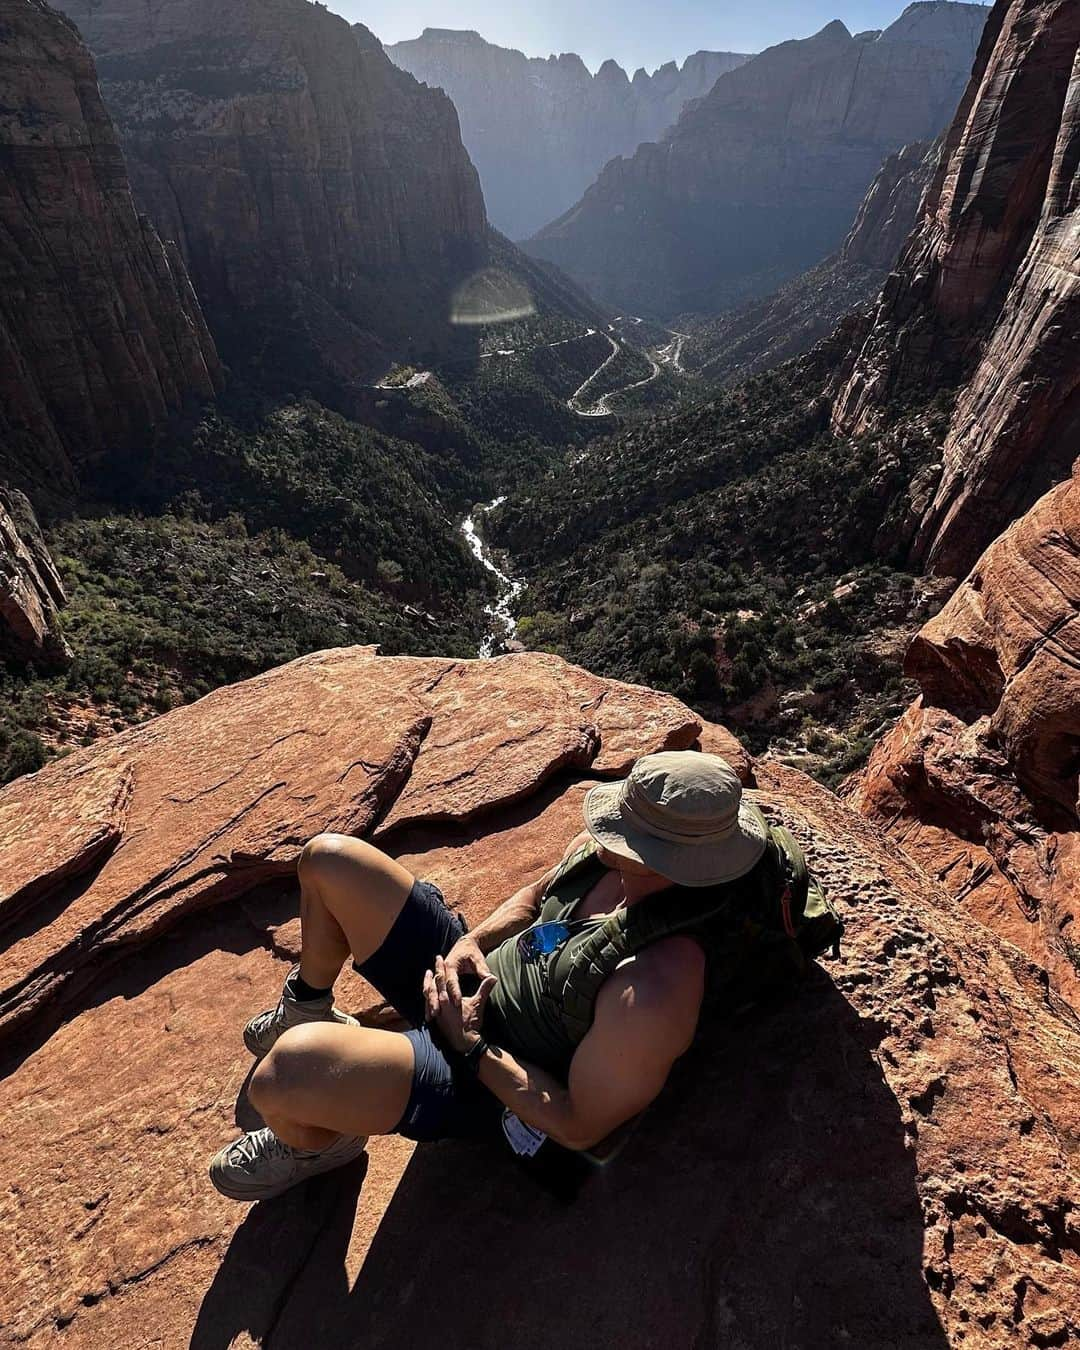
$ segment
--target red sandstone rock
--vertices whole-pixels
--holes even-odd
[[[1048,970],[1057,988],[1076,1003],[1080,998],[1080,842],[1077,814],[1077,749],[1080,744],[1080,476],[1049,493],[991,547],[939,615],[927,625],[910,648],[906,668],[923,688],[923,697],[875,751],[867,769],[848,790],[853,804],[884,827],[935,875],[968,911],[1028,952]]]
[[[0,793],[0,875],[16,877],[23,908],[12,935],[10,894],[0,910],[6,952],[31,977],[52,952],[81,977],[58,1028],[32,990],[0,1084],[0,1344],[105,1350],[253,1347],[412,1347],[430,1336],[433,1316],[450,1346],[698,1345],[1039,1348],[1080,1336],[1080,1188],[1071,1165],[1080,1141],[1080,1028],[1029,960],[959,914],[944,892],[866,821],[798,773],[765,763],[759,801],[801,837],[849,923],[844,956],[788,1006],[708,1027],[616,1164],[561,1207],[489,1146],[374,1140],[367,1161],[249,1212],[218,1197],[204,1176],[207,1157],[238,1128],[256,1123],[240,1087],[250,1064],[238,1037],[246,1016],[274,1000],[287,967],[297,896],[289,871],[303,832],[334,827],[369,832],[434,750],[423,798],[434,814],[383,834],[384,844],[476,918],[550,863],[573,832],[597,763],[562,761],[576,724],[613,760],[699,734],[694,717],[670,698],[594,679],[548,658],[506,658],[490,664],[387,659],[356,649],[310,657],[77,755]],[[447,819],[454,754],[469,818]],[[371,997],[351,975],[338,988],[343,1004],[371,1008]],[[464,713],[477,743],[439,723]],[[531,768],[508,780],[506,745]],[[108,948],[116,919],[128,929],[124,951]],[[139,924],[142,900],[158,905],[155,923]],[[70,890],[47,889],[66,866]],[[631,708],[649,727],[635,736]]]
[[[915,539],[915,558],[945,575],[966,573],[985,546],[1057,479],[1067,476],[1080,443],[1080,372],[1074,354],[1080,311],[1080,222],[1076,191],[1076,165],[1080,144],[1080,81],[1077,77],[1080,7],[1072,0],[998,0],[990,17],[972,79],[946,143],[940,167],[897,273],[884,290],[874,320],[861,337],[833,414],[837,429],[851,434],[884,424],[896,408],[936,388],[964,384],[944,449],[942,477]]]
[[[524,655],[483,662],[375,658],[373,649],[352,649],[311,656],[66,758],[0,792],[0,925],[9,931],[0,958],[0,1037],[9,1035],[50,1001],[70,999],[97,978],[103,964],[161,935],[192,910],[223,903],[293,869],[303,843],[320,830],[383,834],[417,821],[463,822],[536,793],[549,778],[565,769],[617,775],[648,750],[689,747],[701,725],[677,700],[589,676],[552,657]]]
[[[65,599],[62,583],[46,547],[29,502],[23,494],[0,487],[0,655],[8,655],[23,661],[43,660],[47,663],[66,659],[69,653],[55,626],[56,614]]]
[[[95,65],[72,25],[40,0],[0,0],[0,225],[0,474],[42,499],[71,492],[73,469],[107,450],[134,444],[190,400],[212,397],[220,378],[217,356],[182,263],[135,210],[118,138],[99,95]]]

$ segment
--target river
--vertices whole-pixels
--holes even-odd
[[[498,582],[498,595],[495,603],[484,608],[491,621],[491,627],[484,639],[478,653],[481,658],[490,659],[499,648],[516,637],[517,624],[513,614],[513,607],[524,588],[524,583],[509,576],[496,563],[483,538],[479,526],[480,518],[495,509],[505,501],[505,497],[500,497],[488,503],[476,505],[471,513],[462,523],[461,529],[474,556]]]

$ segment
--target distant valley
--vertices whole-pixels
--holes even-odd
[[[755,53],[703,52],[632,76],[501,47],[449,26],[385,49],[378,33],[310,0],[0,0],[0,1197],[3,1344],[31,1349],[412,1348],[446,1305],[448,1348],[1042,1350],[1080,1343],[1080,0],[916,0],[877,32],[839,22]],[[723,984],[745,953],[760,956],[762,984],[708,999],[698,1041],[571,1206],[545,1158],[595,1134],[570,1092],[481,1054],[510,1105],[543,1099],[554,1138],[520,1171],[479,1139],[438,1148],[376,1136],[352,1164],[243,1214],[209,1184],[205,1163],[235,1130],[260,1121],[243,1020],[275,999],[324,898],[326,980],[350,915],[328,888],[297,924],[297,869],[318,834],[368,840],[443,889],[475,934],[518,883],[540,876],[582,825],[582,800],[662,749],[721,754],[771,824],[783,824],[846,928],[818,965],[797,954],[798,873],[722,899],[763,904],[723,936],[707,968]],[[392,1009],[347,966],[332,999],[377,1030],[290,1030],[265,1101],[290,1106],[307,1050],[369,1038],[373,1065]],[[481,1290],[448,1258],[440,1215],[471,1236]],[[547,1286],[529,1312],[537,1240],[574,1251],[543,1267]],[[804,981],[781,1003],[770,982],[794,957]],[[381,1116],[303,1116],[345,1130],[382,1128]],[[727,5],[712,5],[701,39],[723,47]],[[309,1166],[284,1138],[261,1136],[279,1164]],[[760,5],[752,34],[774,34],[782,6]]]
[[[930,0],[912,5],[886,30],[855,35],[835,21],[813,37],[774,46],[718,80],[709,94],[689,107],[664,136],[609,164],[580,200],[527,244],[531,252],[560,266],[598,298],[619,308],[663,319],[687,313],[717,313],[766,294],[839,248],[866,191],[885,158],[911,142],[932,141],[946,129],[966,84],[988,11],[979,5]]]

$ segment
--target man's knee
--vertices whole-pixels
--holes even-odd
[[[298,865],[300,876],[315,881],[331,878],[346,868],[354,877],[379,870],[386,857],[379,849],[365,841],[346,835],[326,832],[315,836],[302,849]]]
[[[290,1104],[295,1104],[325,1064],[324,1028],[322,1024],[314,1023],[291,1028],[284,1032],[275,1045],[254,1071],[248,1087],[248,1098],[260,1114],[287,1114]]]
[[[414,878],[408,870],[384,852],[366,841],[345,835],[325,833],[314,837],[303,849],[299,863],[300,881],[319,896],[324,905],[344,924],[347,914],[362,916],[367,910],[381,922],[388,916],[392,920],[412,889]]]

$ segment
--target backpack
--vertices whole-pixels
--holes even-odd
[[[707,1002],[736,1008],[781,991],[804,978],[814,960],[830,950],[838,957],[844,926],[819,881],[811,874],[801,847],[785,827],[770,824],[764,856],[750,873],[729,883],[703,889],[682,887],[659,893],[609,916],[579,948],[559,990],[550,989],[569,1037],[579,1043],[592,1024],[595,1000],[603,983],[624,960],[662,938],[681,933],[696,937],[707,957]]]

